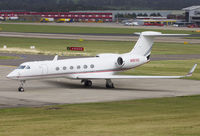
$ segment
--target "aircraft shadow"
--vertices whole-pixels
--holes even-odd
[[[76,89],[92,89],[99,90],[103,90],[107,89],[109,92],[109,90],[116,91],[140,91],[155,92],[175,92],[175,90],[156,90],[150,89],[134,88],[124,88],[120,87],[109,89],[108,89],[103,86],[102,87],[93,85],[92,87],[85,87],[84,85],[80,84],[76,84],[67,82],[55,81],[44,81],[45,83],[50,84],[56,86],[60,88]]]

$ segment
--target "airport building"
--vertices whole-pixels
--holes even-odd
[[[167,26],[172,25],[177,22],[177,20],[169,19],[138,19],[133,21],[137,22],[138,25],[151,26]]]
[[[193,23],[200,25],[200,6],[193,6],[185,8],[181,9],[184,11],[185,11],[186,22]]]
[[[0,12],[0,18],[4,18],[6,20],[10,19],[11,20],[17,19],[21,19],[22,21],[31,21],[30,17],[34,17],[34,19],[37,15],[38,18],[38,15],[41,19],[44,18],[53,18],[54,20],[63,19],[70,19],[71,21],[78,22],[112,22],[113,17],[112,13],[107,13],[109,12],[104,13],[88,12]],[[26,20],[26,18],[28,18],[30,19]],[[32,20],[33,21],[35,21],[35,19]]]

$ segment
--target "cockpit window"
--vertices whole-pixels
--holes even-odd
[[[16,69],[23,69],[27,66],[22,65],[21,65]]]
[[[30,69],[30,66],[28,64],[25,69]]]

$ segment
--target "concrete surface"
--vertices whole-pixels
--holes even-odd
[[[25,85],[25,92],[21,93],[17,91],[19,84],[17,81],[11,80],[5,77],[8,73],[14,69],[14,67],[0,66],[0,108],[11,107],[34,106],[39,106],[57,104],[83,103],[94,102],[104,102],[111,101],[128,100],[148,98],[167,97],[181,96],[188,95],[200,94],[200,81],[187,80],[175,79],[161,79],[154,80],[150,79],[143,80],[145,79],[113,80],[115,85],[116,89],[105,89],[105,80],[99,80],[93,81],[93,85],[92,88],[86,88],[80,84],[80,80],[57,79],[37,80],[27,81]]]
[[[13,23],[8,22],[10,23],[1,22],[3,23],[1,24],[17,24],[34,25],[48,25],[55,26],[53,25],[58,26],[66,26],[83,27],[102,27],[119,28],[131,28],[146,29],[150,29],[167,30],[186,30],[193,31],[200,30],[200,28],[196,28],[180,27],[166,26],[162,27],[158,26],[125,26],[124,24],[120,23],[83,23],[79,22],[67,23],[54,23],[56,22],[50,23],[15,23],[17,22]]]
[[[12,32],[0,32],[0,36],[3,37],[10,37],[33,38],[40,38],[57,39],[78,39],[91,40],[95,40],[112,41],[136,41],[138,40],[138,36],[130,35],[118,35],[112,34],[114,35],[108,34],[110,35],[106,34],[65,34],[43,33],[30,33]],[[174,43],[182,43],[186,42],[191,43],[200,43],[200,39],[185,39],[182,37],[156,37],[155,40],[155,42],[159,42]],[[191,37],[189,36],[188,36],[186,37]]]

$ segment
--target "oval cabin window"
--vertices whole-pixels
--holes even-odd
[[[81,68],[79,64],[77,67],[77,69],[80,69]]]
[[[63,68],[63,70],[66,70],[67,69],[65,65]]]
[[[56,71],[60,70],[59,69],[59,67],[56,67]]]
[[[92,64],[91,63],[90,68],[94,68],[94,65]]]
[[[87,65],[82,66],[85,68],[83,69],[87,69]]]
[[[73,66],[70,66],[71,71],[73,68]]]

